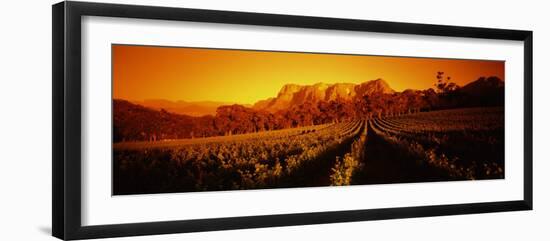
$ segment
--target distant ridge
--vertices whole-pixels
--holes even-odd
[[[505,91],[504,82],[500,78],[493,76],[488,77],[481,77],[475,81],[469,83],[459,89],[458,92],[459,96],[463,99],[461,101],[464,106],[499,106],[504,105],[505,101]]]
[[[179,114],[193,116],[197,117],[207,115],[215,115],[217,108],[221,106],[235,104],[233,103],[210,101],[199,101],[195,102],[181,101],[173,101],[161,99],[148,99],[143,101],[131,101],[132,103],[144,106],[152,109],[159,110],[163,109],[169,112]]]
[[[481,96],[489,94],[493,94],[495,92],[501,92],[504,87],[504,82],[500,79],[496,77],[492,76],[490,77],[481,77],[477,80],[469,83],[464,86],[459,90],[462,92],[474,96]]]

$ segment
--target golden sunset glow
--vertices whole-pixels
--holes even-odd
[[[113,195],[309,187],[497,179],[504,179],[504,137],[505,73],[503,61],[471,60],[308,53],[168,47],[112,45],[113,95],[112,107],[113,173]]]
[[[275,97],[284,84],[310,85],[321,82],[329,84],[334,83],[359,83],[379,78],[384,79],[395,91],[402,91],[406,89],[426,89],[434,87],[437,71],[444,71],[446,76],[451,76],[451,81],[462,86],[483,76],[497,76],[504,81],[504,61],[459,60],[424,58],[371,56],[277,52],[164,47],[113,45],[112,49],[113,91],[114,98],[139,101],[149,99],[157,99],[193,101],[211,101],[246,104],[253,104],[259,100]]]

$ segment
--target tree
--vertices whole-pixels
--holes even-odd
[[[455,91],[459,88],[457,84],[453,82],[451,82],[451,78],[450,76],[446,76],[445,77],[444,72],[438,71],[436,77],[437,81],[435,85],[437,89],[437,92],[441,94],[448,94]]]

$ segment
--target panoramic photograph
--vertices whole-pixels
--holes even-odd
[[[505,61],[318,53],[129,45],[113,44],[112,49],[112,195],[119,195],[312,187],[503,179],[505,175],[504,148]]]

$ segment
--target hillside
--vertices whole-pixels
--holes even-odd
[[[212,126],[213,116],[197,117],[193,117],[185,115],[174,114],[163,110],[159,111],[139,105],[134,104],[128,101],[115,99],[113,102],[113,138],[115,142],[123,141],[150,140],[173,139],[190,138],[196,136],[207,136],[218,135],[207,127]]]
[[[504,86],[504,82],[496,77],[480,77],[478,80],[471,82],[457,90],[457,94],[460,99],[460,104],[463,106],[503,106],[505,101],[504,97],[505,93]]]
[[[231,104],[231,103],[208,101],[191,102],[185,101],[173,101],[161,99],[148,99],[143,101],[132,101],[132,103],[158,110],[164,109],[166,111],[178,114],[193,116],[215,115],[218,107]]]

